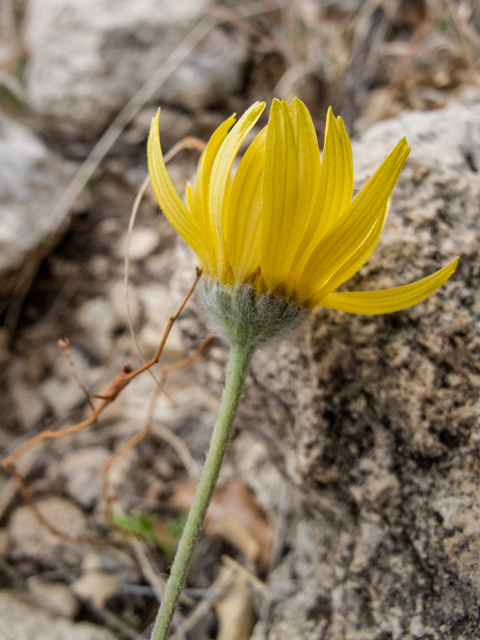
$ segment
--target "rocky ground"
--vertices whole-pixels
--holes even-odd
[[[318,308],[291,339],[256,355],[232,442],[176,624],[175,638],[237,640],[443,640],[480,637],[479,402],[480,381],[479,300],[480,93],[468,86],[478,83],[479,14],[475,4],[406,2],[302,1],[280,10],[250,2],[212,7],[202,0],[175,2],[155,0],[117,3],[114,12],[107,0],[80,6],[75,0],[32,0],[1,4],[0,183],[1,404],[0,451],[3,458],[46,428],[63,430],[92,414],[84,395],[104,392],[127,361],[135,368],[154,353],[169,318],[195,280],[195,259],[170,228],[147,189],[129,242],[129,304],[137,345],[129,331],[124,276],[128,221],[135,196],[146,174],[145,141],[151,115],[161,103],[165,149],[189,134],[204,138],[233,110],[240,112],[255,99],[301,96],[312,110],[321,137],[326,106],[332,103],[358,137],[354,148],[358,188],[404,134],[413,150],[397,186],[381,244],[366,267],[348,285],[351,290],[389,287],[423,277],[460,254],[459,270],[440,292],[415,308],[373,319]],[[5,472],[0,475],[0,640],[146,638],[205,452],[223,384],[226,350],[215,336],[201,353],[206,357],[170,374],[162,393],[148,371],[134,380],[93,426],[34,446],[14,463],[28,490]],[[158,382],[164,367],[186,359],[209,333],[195,294],[172,332],[155,375]],[[196,169],[197,151],[182,151],[168,168],[180,191]],[[78,184],[70,182],[84,159],[89,161]],[[99,148],[93,146],[113,119],[114,126]],[[126,443],[143,429],[149,432],[131,449]],[[67,339],[75,373],[58,341]]]

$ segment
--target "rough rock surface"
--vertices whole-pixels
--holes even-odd
[[[22,602],[6,592],[0,592],[0,617],[2,624],[0,631],[0,640],[67,640],[114,640],[115,636],[108,631],[87,623],[76,624],[67,619],[55,617],[51,614],[39,608],[33,607]]]
[[[480,95],[471,94],[440,112],[410,113],[373,127],[354,147],[357,184],[359,188],[397,141],[406,134],[413,151],[393,193],[391,211],[378,249],[360,273],[348,283],[348,290],[377,289],[406,283],[426,275],[460,255],[459,270],[438,293],[411,309],[385,316],[356,316],[319,307],[294,338],[256,356],[237,424],[242,431],[229,452],[254,487],[261,484],[257,469],[275,468],[295,487],[288,500],[269,513],[279,529],[282,513],[287,519],[284,548],[289,550],[269,578],[268,594],[254,640],[393,640],[478,638],[480,619],[480,488],[479,473],[480,305],[478,295],[480,274],[479,143],[474,134],[480,117]],[[205,333],[201,310],[190,309],[181,322],[185,338],[193,344]],[[218,361],[211,363],[209,385],[215,382],[220,393],[225,351],[215,349]],[[245,432],[258,443],[254,464],[246,460]],[[184,287],[179,274],[173,290]]]
[[[42,245],[49,243],[58,231],[62,221],[55,212],[54,206],[73,174],[71,166],[66,162],[54,156],[27,128],[0,112],[0,294],[8,293],[16,283],[14,277],[28,259],[31,266],[36,263],[35,255],[43,256]]]
[[[28,76],[28,94],[31,105],[44,119],[44,125],[67,134],[91,139],[99,134],[116,114],[163,62],[204,14],[208,4],[205,0],[143,0],[114,2],[114,11],[110,0],[86,0],[79,4],[76,0],[31,0],[27,6],[25,40],[29,53]],[[156,99],[171,105],[193,111],[223,104],[226,96],[236,92],[241,88],[244,67],[248,59],[248,38],[238,30],[228,33],[219,26],[210,33],[191,56],[162,87]]]

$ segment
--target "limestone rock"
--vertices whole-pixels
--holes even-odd
[[[53,155],[27,128],[0,112],[0,294],[4,295],[10,292],[15,285],[15,278],[27,260],[33,264],[44,256],[44,247],[48,247],[59,233],[64,222],[55,210],[55,205],[73,175],[73,171],[71,165]]]
[[[80,4],[75,0],[32,0],[27,4],[25,40],[29,53],[28,74],[28,93],[31,106],[44,117],[44,124],[52,129],[83,138],[97,136],[122,107],[150,77],[204,14],[209,3],[205,0],[141,0],[116,2],[114,11],[109,0],[86,0]],[[248,37],[238,29],[227,34],[223,28],[218,27],[208,34],[192,55],[161,88],[157,97],[162,102],[191,111],[202,109],[225,102],[225,96],[236,92],[241,86],[244,67],[248,58]]]
[[[47,410],[46,405],[38,389],[26,379],[26,363],[18,359],[12,363],[10,368],[9,389],[14,404],[16,416],[24,428],[28,429],[38,424],[45,415]]]
[[[0,592],[0,619],[2,623],[0,629],[0,640],[58,640],[109,640],[115,640],[115,636],[108,631],[87,623],[76,624],[64,618],[55,617],[51,614],[39,608],[31,606],[17,599],[6,592]]]
[[[105,464],[110,457],[109,451],[101,447],[90,447],[71,452],[64,457],[59,466],[59,474],[64,480],[67,492],[78,503],[85,508],[89,509],[93,507],[100,497],[102,472]]]
[[[80,538],[88,533],[85,517],[79,509],[64,499],[55,497],[36,502],[37,508],[53,527],[72,537],[71,541],[59,536],[40,522],[30,507],[26,505],[18,507],[9,520],[8,528],[12,558],[30,558],[39,562],[58,563],[73,566],[77,566],[89,548]]]
[[[88,300],[82,304],[76,313],[76,319],[78,323],[83,329],[88,340],[89,347],[97,356],[104,357],[110,353],[113,345],[113,335],[116,325],[116,319],[114,311],[109,301],[100,296]]]
[[[119,583],[117,577],[100,571],[92,571],[86,573],[71,585],[72,591],[80,598],[91,601],[95,607],[100,608],[104,607],[107,600],[116,593],[119,587]]]
[[[60,616],[68,618],[73,618],[76,614],[78,610],[78,602],[67,585],[60,583],[51,583],[45,582],[35,576],[31,576],[28,581],[29,590],[28,594],[38,606]]]

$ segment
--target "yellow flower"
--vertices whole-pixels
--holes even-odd
[[[390,196],[410,150],[405,139],[400,141],[353,200],[353,166],[351,144],[341,119],[328,112],[323,156],[321,161],[315,130],[308,110],[300,100],[294,99],[291,105],[274,99],[268,125],[258,133],[246,151],[232,180],[231,174],[232,164],[241,145],[263,111],[265,103],[255,103],[236,123],[233,115],[215,131],[200,159],[194,186],[187,186],[187,205],[178,195],[167,173],[161,149],[159,133],[160,109],[152,122],[148,145],[149,171],[155,195],[166,216],[177,231],[196,253],[207,276],[236,290],[239,285],[251,285],[258,294],[271,294],[306,309],[319,305],[361,314],[382,314],[406,308],[424,299],[445,282],[455,270],[458,258],[439,271],[414,283],[386,290],[362,292],[333,292],[356,273],[368,259],[377,245],[388,210]]]

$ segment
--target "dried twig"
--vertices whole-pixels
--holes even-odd
[[[58,345],[62,350],[63,354],[71,368],[74,377],[76,381],[78,386],[83,392],[87,402],[93,412],[95,409],[90,394],[82,383],[76,371],[74,363],[71,357],[69,345],[69,338],[58,340]]]
[[[129,535],[129,542],[138,563],[145,578],[150,585],[155,594],[156,598],[160,602],[164,591],[166,582],[164,578],[157,573],[153,565],[150,561],[147,554],[144,543],[140,539],[133,535]]]
[[[104,507],[104,518],[112,527],[114,524],[111,515],[110,506],[115,497],[108,493],[108,478],[112,467],[117,461],[131,450],[151,432],[154,412],[156,403],[162,391],[170,373],[195,363],[205,362],[205,358],[199,355],[202,350],[210,340],[211,336],[209,335],[198,345],[191,355],[177,363],[163,367],[162,373],[159,384],[152,398],[146,420],[144,426],[132,437],[126,442],[109,458],[104,467],[102,477],[102,500]],[[193,467],[193,459],[186,445],[173,433],[165,427],[158,426],[156,429],[157,434],[164,438],[177,452],[188,472]]]
[[[152,359],[133,371],[129,362],[124,366],[123,371],[118,374],[113,382],[105,393],[93,395],[103,401],[94,409],[90,417],[74,425],[57,431],[53,431],[48,427],[42,432],[38,434],[16,450],[1,462],[4,469],[10,472],[11,465],[20,457],[34,446],[47,439],[51,439],[60,437],[74,433],[82,429],[95,423],[100,415],[105,409],[109,405],[114,401],[122,390],[136,377],[157,363],[161,354],[169,334],[174,323],[180,314],[188,300],[193,293],[202,274],[201,269],[197,268],[197,273],[196,278],[181,304],[175,313],[170,317],[160,343]]]

